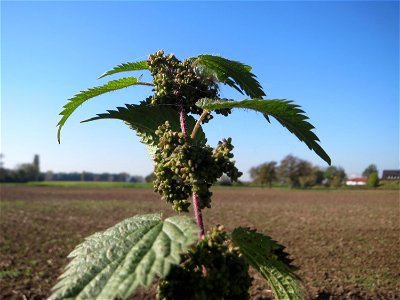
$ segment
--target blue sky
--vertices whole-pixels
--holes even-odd
[[[95,80],[100,74],[120,63],[145,59],[147,55],[161,49],[182,59],[204,53],[220,55],[251,65],[269,99],[292,99],[303,107],[315,127],[322,146],[332,158],[333,165],[344,167],[348,175],[359,174],[371,163],[375,163],[379,170],[399,168],[399,2],[165,2],[27,2],[1,1],[1,149],[6,167],[13,168],[20,163],[32,161],[34,154],[40,154],[42,170],[64,171],[127,172],[131,174],[146,175],[152,171],[152,162],[138,138],[121,122],[109,120],[80,124],[80,121],[127,103],[137,103],[151,93],[151,89],[134,87],[89,101],[76,111],[63,128],[60,146],[56,138],[56,127],[62,107],[72,95],[86,88],[103,84],[106,80]],[[249,111],[234,111],[229,118],[217,117],[209,124],[204,126],[211,146],[224,137],[232,136],[237,165],[245,174],[243,179],[248,179],[248,169],[265,161],[279,161],[289,153],[323,167],[327,166],[320,158],[275,121],[269,125],[260,114]],[[241,95],[223,87],[221,96],[241,100]]]

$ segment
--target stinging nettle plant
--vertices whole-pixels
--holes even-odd
[[[128,104],[82,122],[105,119],[116,119],[124,121],[141,139],[148,148],[154,163],[154,190],[179,213],[186,212],[193,206],[195,220],[181,214],[165,219],[159,214],[138,215],[127,219],[106,230],[91,235],[68,256],[72,259],[52,291],[51,299],[102,299],[127,298],[140,286],[148,287],[158,278],[158,299],[249,299],[249,289],[252,280],[248,272],[250,265],[266,279],[278,299],[302,299],[302,289],[294,267],[283,247],[269,237],[252,229],[239,227],[228,233],[219,226],[205,232],[201,210],[211,207],[211,187],[224,173],[234,182],[243,174],[234,166],[231,138],[224,139],[214,148],[208,145],[201,125],[213,119],[212,112],[226,116],[235,108],[251,109],[262,113],[268,122],[272,116],[330,165],[330,158],[318,143],[319,139],[313,132],[314,127],[310,124],[303,110],[291,100],[281,99],[265,100],[265,95],[250,66],[218,56],[201,55],[181,61],[171,54],[166,56],[162,50],[152,55],[145,61],[124,63],[103,74],[99,78],[123,72],[149,70],[154,82],[142,82],[140,77],[127,77],[110,81],[104,85],[88,89],[73,96],[63,108],[58,126],[58,138],[60,142],[60,132],[66,121],[79,106],[90,99],[105,93],[136,85],[152,86],[154,94],[138,104]],[[219,98],[219,84],[227,85],[250,98],[240,101]]]

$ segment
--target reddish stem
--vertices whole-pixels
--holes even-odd
[[[183,105],[181,105],[180,110],[180,122],[182,133],[183,133],[186,138],[187,136],[187,132],[186,119],[184,110]]]
[[[199,197],[197,193],[193,191],[192,198],[193,204],[196,222],[198,227],[199,232],[198,233],[199,239],[202,239],[204,236],[204,231],[205,233],[201,209],[199,203]],[[179,114],[180,114],[180,123],[182,132],[186,138],[187,136],[186,116],[183,104],[181,102]]]
[[[197,193],[195,192],[193,192],[192,196],[193,204],[195,215],[196,222],[199,230],[198,234],[199,238],[199,239],[203,239],[205,231],[203,222],[202,213],[199,204],[199,198]]]

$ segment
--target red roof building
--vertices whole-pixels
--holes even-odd
[[[366,185],[368,180],[367,178],[363,177],[354,177],[356,178],[351,178],[347,179],[346,184],[347,185],[351,186],[360,185]]]

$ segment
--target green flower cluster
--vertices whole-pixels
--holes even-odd
[[[202,98],[218,98],[219,94],[218,85],[212,76],[198,71],[193,65],[192,60],[180,61],[172,54],[165,56],[163,49],[148,57],[147,63],[150,71],[153,77],[154,89],[155,93],[147,99],[147,103],[155,104],[170,105],[177,108],[182,105],[187,113],[200,114],[204,111],[194,104]],[[222,114],[226,116],[231,112],[230,109],[216,110],[216,113]],[[213,117],[209,114],[203,120],[205,123]]]
[[[190,204],[191,203],[187,200],[194,191],[199,195],[200,208],[211,207],[211,193],[209,189],[224,173],[228,175],[232,181],[237,181],[242,174],[235,166],[234,161],[231,161],[233,148],[230,138],[219,143],[217,147],[214,149],[207,145],[198,145],[192,144],[189,137],[185,137],[182,132],[176,132],[172,131],[168,122],[158,127],[156,133],[159,137],[159,144],[154,158],[155,166],[154,173],[156,177],[154,184],[155,191],[162,195],[162,199],[173,204],[173,208],[178,212],[187,211]]]
[[[229,240],[226,233],[222,231],[222,226],[213,229],[192,249],[188,253],[183,255],[181,265],[173,266],[166,278],[160,281],[158,289],[158,298],[161,300],[179,299],[184,300],[195,300],[218,299],[244,300],[250,298],[248,291],[251,285],[252,279],[248,273],[249,266],[237,249]]]

